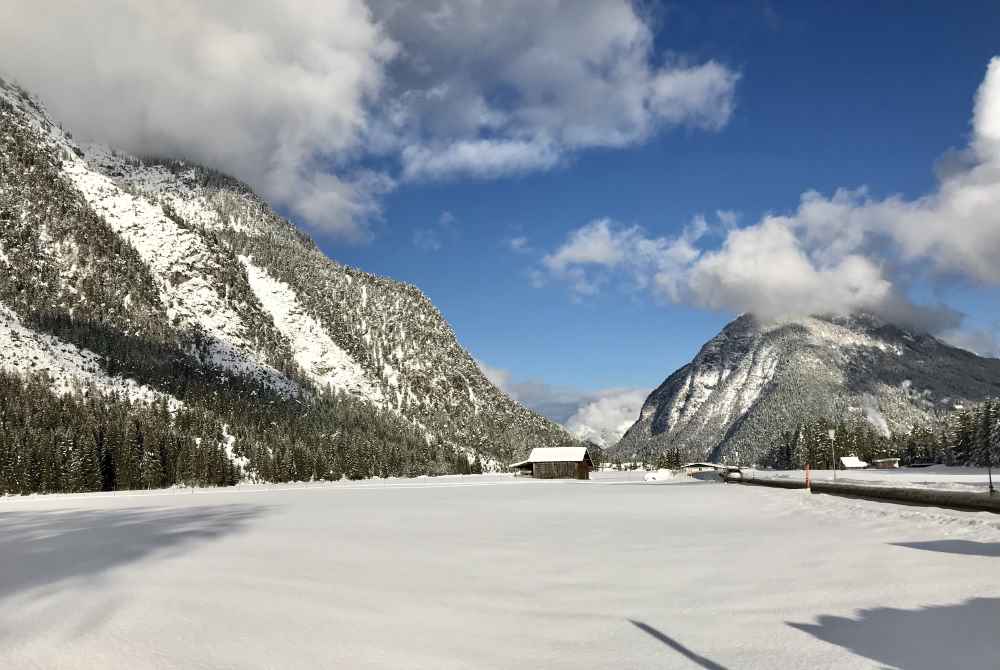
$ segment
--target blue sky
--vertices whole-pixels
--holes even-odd
[[[574,297],[565,284],[551,281],[536,289],[528,277],[543,255],[559,245],[570,231],[601,216],[641,226],[653,235],[675,235],[696,215],[721,209],[739,212],[741,222],[753,222],[767,211],[790,212],[809,188],[828,195],[839,187],[868,186],[874,196],[918,196],[934,188],[934,164],[947,149],[968,144],[972,103],[990,58],[1000,50],[1000,5],[957,2],[942,15],[929,3],[904,15],[881,13],[867,3],[695,4],[661,9],[656,19],[656,59],[669,50],[699,61],[714,59],[739,72],[733,117],[721,130],[668,129],[636,147],[580,150],[554,169],[495,179],[456,178],[434,183],[403,184],[384,199],[384,219],[375,226],[372,242],[358,245],[320,239],[325,252],[337,260],[413,283],[426,292],[453,325],[462,343],[479,359],[510,371],[513,377],[590,390],[617,387],[652,388],[688,359],[733,316],[732,311],[707,310],[672,304],[613,282],[594,296]],[[986,328],[1000,311],[996,290],[944,283],[914,287],[917,296],[942,299],[970,315],[970,322]],[[430,249],[414,243],[414,230],[432,230],[441,247]],[[513,237],[526,237],[531,250],[519,254],[508,246]],[[438,225],[445,211],[452,225]]]
[[[166,155],[206,164],[239,177],[310,234],[335,260],[415,284],[440,308],[461,341],[510,395],[566,423],[587,422],[614,433],[634,417],[644,396],[738,313],[750,310],[764,317],[863,310],[931,332],[981,353],[1000,356],[1000,6],[995,2],[930,3],[666,2],[655,0],[277,0],[267,3],[93,3],[52,13],[39,3],[18,3],[0,25],[0,61],[8,74],[38,94],[74,133],[142,155]]]

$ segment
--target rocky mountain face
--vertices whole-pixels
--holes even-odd
[[[1000,360],[983,358],[950,346],[929,335],[911,332],[865,315],[848,318],[813,317],[765,323],[747,314],[732,322],[702,348],[692,362],[673,373],[646,399],[638,419],[614,449],[621,458],[648,457],[676,448],[684,459],[752,463],[766,456],[781,434],[804,421],[821,418],[833,421],[866,421],[884,435],[931,424],[962,405],[1000,395]]]
[[[512,401],[485,378],[434,305],[417,288],[338,264],[326,257],[308,237],[276,213],[244,184],[211,170],[182,162],[129,156],[97,145],[80,145],[49,118],[44,108],[20,88],[0,80],[0,369],[24,376],[47,374],[56,394],[86,387],[142,399],[158,398],[190,405],[212,397],[240,407],[245,416],[252,416],[260,403],[288,403],[305,407],[325,393],[350,398],[376,415],[396,417],[432,442],[488,463],[510,461],[536,446],[553,446],[573,441],[560,427]]]

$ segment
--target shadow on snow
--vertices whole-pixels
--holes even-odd
[[[629,619],[630,623],[672,649],[679,654],[685,657],[706,670],[726,670],[726,668],[705,657],[701,656],[659,630],[643,622]]]
[[[233,533],[266,511],[267,507],[244,505],[196,506],[182,510],[155,508],[120,510],[85,510],[17,511],[0,511],[0,602],[21,592],[42,587],[55,587],[68,580],[96,578],[109,571],[152,555],[175,552],[194,544],[220,538]]]
[[[856,619],[825,615],[818,618],[815,624],[787,623],[792,627],[884,665],[909,670],[939,670],[943,668],[1000,668],[1000,598],[975,598],[955,605],[931,606],[913,610],[889,608],[877,608],[858,611]]]
[[[940,541],[913,542],[893,543],[893,546],[897,546],[930,551],[966,555],[972,555],[992,557],[1000,557],[1000,543],[987,543],[964,540],[942,540]]]

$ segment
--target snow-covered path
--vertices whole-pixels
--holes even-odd
[[[1000,667],[1000,516],[918,508],[769,489],[696,482],[610,485],[614,481],[559,482],[467,477],[346,485],[234,489],[182,494],[42,497],[0,500],[0,667],[21,668],[582,668],[895,668]]]

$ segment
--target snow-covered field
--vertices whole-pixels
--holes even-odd
[[[546,481],[489,476],[111,495],[60,496],[0,499],[0,667],[7,668],[654,668],[1000,668],[1000,516],[853,500],[792,491],[681,480],[642,482],[642,473],[601,474],[594,482]]]
[[[920,468],[837,470],[836,479],[841,482],[900,487],[924,487],[934,489],[966,491],[975,492],[988,490],[988,473],[987,468],[961,467],[935,466]],[[801,481],[805,479],[805,472],[801,470],[790,471],[744,470],[746,477],[765,478],[790,479]],[[834,477],[834,470],[812,470],[811,475],[812,480],[832,481]],[[994,473],[994,486],[1000,490],[1000,469]]]

